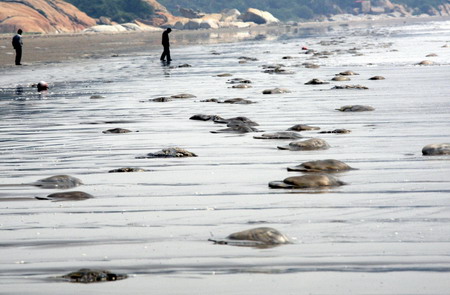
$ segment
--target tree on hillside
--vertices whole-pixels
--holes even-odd
[[[65,0],[74,5],[79,9],[92,17],[97,18],[102,16],[111,18],[111,20],[121,23],[127,22],[139,18],[147,18],[154,14],[153,8],[148,3],[141,0]]]

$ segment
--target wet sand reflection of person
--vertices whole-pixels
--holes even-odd
[[[161,56],[160,60],[163,61],[167,58],[167,62],[169,62],[172,60],[170,54],[170,50],[169,33],[172,31],[171,28],[167,28],[162,34],[162,43],[164,50]]]
[[[17,96],[19,96],[23,94],[24,93],[24,89],[23,86],[19,85],[17,86],[16,87],[15,92]]]

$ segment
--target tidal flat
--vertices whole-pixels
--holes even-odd
[[[170,66],[159,61],[160,49],[62,62],[0,68],[0,209],[0,269],[0,294],[275,294],[448,294],[450,267],[450,156],[422,156],[422,147],[435,143],[450,143],[450,21],[415,24],[344,26],[322,29],[294,30],[289,33],[246,36],[241,42],[173,46]],[[306,162],[336,158],[355,169],[332,174],[346,185],[320,188],[271,189],[270,182],[307,174],[286,169]],[[220,240],[234,233],[258,227],[273,227],[289,238],[290,243],[267,248],[215,244],[207,240]],[[125,275],[123,280],[80,285],[61,278],[80,269],[99,269]],[[69,175],[82,181],[76,188],[65,189],[38,187],[32,184],[55,175]],[[305,139],[254,139],[264,133],[283,132],[298,124],[320,127],[297,132]],[[276,147],[318,137],[328,143],[329,149],[311,150],[281,150]],[[197,156],[144,157],[170,148],[178,148]],[[47,198],[51,193],[82,192],[92,197],[66,200]],[[229,79],[249,80],[251,88],[232,88]],[[371,106],[372,111],[337,111],[344,106]],[[43,80],[50,84],[49,92],[39,92],[31,85]],[[353,71],[349,81],[335,81],[336,74]],[[216,103],[236,98],[248,99],[252,104]],[[259,124],[250,126],[229,118],[245,117]],[[213,117],[206,121],[188,119],[199,113]],[[264,89],[288,89],[283,93],[263,94]],[[311,79],[320,79],[330,84],[304,85]],[[127,133],[103,133],[114,128],[127,129]],[[333,89],[345,85],[361,85],[366,88]],[[319,133],[345,128],[347,133]],[[121,168],[131,168],[130,172],[108,173]],[[229,127],[232,132],[211,133]],[[385,80],[369,80],[375,76],[383,76]],[[426,65],[418,65],[425,60],[432,61]]]

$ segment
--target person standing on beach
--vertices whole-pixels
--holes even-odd
[[[16,52],[15,63],[15,65],[21,65],[22,49],[23,46],[22,37],[21,35],[23,31],[20,29],[16,32],[18,33],[13,37],[12,42],[12,44]]]
[[[162,34],[162,43],[164,50],[161,56],[160,60],[163,61],[167,56],[167,62],[170,62],[171,60],[170,52],[169,33],[172,31],[171,28],[167,28]]]

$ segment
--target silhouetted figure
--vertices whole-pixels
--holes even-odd
[[[169,33],[172,31],[171,28],[167,28],[162,34],[162,44],[164,48],[164,50],[161,56],[160,60],[163,61],[167,56],[167,61],[170,62],[171,60],[170,52]]]
[[[22,37],[21,35],[23,31],[20,28],[17,32],[17,34],[13,37],[12,42],[12,44],[16,52],[15,65],[21,65],[22,51],[23,42],[22,41]]]

